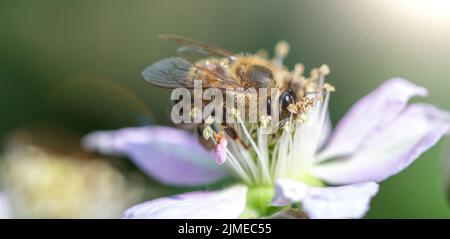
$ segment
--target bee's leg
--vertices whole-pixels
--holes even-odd
[[[242,141],[242,140],[239,136],[236,131],[232,126],[228,125],[223,125],[223,129],[228,136],[232,139],[236,141],[246,148],[247,149],[251,148],[250,147],[249,145]]]
[[[204,128],[205,130],[205,125],[203,124],[198,124],[196,129],[198,136],[198,140],[199,142],[203,147],[204,148],[209,151],[214,149],[215,145],[210,139],[205,139],[204,135],[203,134]]]

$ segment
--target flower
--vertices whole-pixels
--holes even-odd
[[[442,154],[442,160],[443,174],[443,178],[444,190],[447,202],[450,206],[450,147],[447,147]],[[447,145],[449,145],[448,143],[447,141]]]
[[[415,95],[425,96],[428,91],[403,79],[395,78],[385,82],[373,92],[357,102],[343,118],[329,138],[329,142],[320,150],[308,149],[315,152],[309,155],[302,154],[301,149],[294,146],[292,151],[285,155],[288,158],[290,153],[302,167],[293,168],[294,174],[282,176],[275,184],[276,195],[272,203],[278,205],[283,205],[294,202],[302,202],[302,207],[311,218],[358,218],[363,216],[369,208],[370,198],[374,196],[378,189],[378,183],[401,171],[411,164],[418,156],[432,146],[445,134],[449,132],[450,126],[450,114],[440,110],[430,105],[419,103],[407,105],[408,100]],[[331,186],[321,187],[306,184],[300,179],[311,176]],[[301,132],[303,125],[298,125],[296,129],[302,138]],[[291,146],[297,144],[294,134]],[[317,149],[318,145],[310,146]],[[309,150],[303,148],[303,153]]]
[[[257,142],[251,142],[258,160],[254,160],[249,150],[244,150],[243,146],[232,140],[228,140],[226,162],[231,170],[246,186],[240,185],[217,191],[188,193],[155,200],[130,208],[124,215],[128,218],[141,217],[232,218],[239,217],[249,206],[248,200],[271,197],[270,187],[275,183],[275,194],[272,205],[282,206],[295,202],[301,202],[303,210],[312,218],[358,218],[363,216],[369,208],[370,199],[377,193],[379,182],[403,170],[415,160],[420,154],[432,146],[450,129],[450,114],[427,104],[418,103],[407,106],[408,99],[416,95],[426,96],[426,90],[405,80],[396,78],[385,82],[373,92],[356,103],[344,117],[329,137],[330,125],[326,110],[328,98],[308,112],[305,122],[303,117],[285,128],[275,145],[269,147],[267,141],[271,135],[258,134]],[[123,154],[128,156],[145,171],[157,179],[165,183],[180,186],[190,186],[210,184],[222,179],[228,174],[220,166],[214,163],[213,154],[203,149],[194,136],[187,132],[173,128],[156,126],[121,129],[116,131],[94,132],[84,138],[85,147],[109,154]],[[219,162],[223,162],[222,154],[216,156]],[[223,148],[220,143],[216,152],[222,152]],[[266,204],[255,208],[263,208],[269,206]],[[249,216],[259,214],[249,211]],[[266,161],[271,154],[271,162]],[[242,123],[242,130],[247,130]]]
[[[135,164],[152,177],[165,184],[176,186],[184,186],[188,187],[212,184],[222,180],[229,175],[225,168],[214,161],[214,153],[206,151],[198,142],[194,135],[186,131],[164,126],[144,126],[146,127],[127,128],[114,131],[108,131],[94,132],[86,136],[83,140],[84,148],[101,152],[107,154],[116,155],[121,154],[129,157]],[[204,192],[194,192],[158,199],[135,206],[127,210],[124,215],[125,218],[236,218],[241,214],[246,205],[247,187],[240,185],[236,185],[223,190]]]
[[[145,172],[154,178],[163,183],[176,186],[194,186],[218,182],[218,181],[228,174],[223,168],[216,165],[213,154],[202,148],[193,135],[185,131],[163,126],[144,126],[146,127],[127,128],[114,131],[108,131],[94,132],[84,137],[82,146],[86,149],[99,152],[110,155],[123,155],[127,156],[139,167]]]
[[[59,152],[54,148],[50,148],[43,145],[36,145],[31,142],[24,142],[21,138],[18,143],[15,136],[7,142],[4,153],[0,156],[1,164],[0,177],[4,186],[4,194],[0,194],[0,217],[29,218],[116,218],[120,216],[123,210],[137,202],[142,196],[142,186],[133,180],[125,180],[125,175],[105,159],[82,154],[66,154]],[[12,136],[23,134],[28,137],[40,136],[39,140],[44,141],[43,135],[36,135],[26,131],[20,131]],[[66,139],[60,137],[59,144]]]
[[[288,85],[298,96],[288,107],[288,117],[282,120],[281,129],[269,135],[265,129],[271,125],[270,116],[257,123],[245,123],[236,112],[230,112],[238,121],[226,125],[231,128],[235,138],[222,125],[209,120],[203,133],[204,139],[215,145],[214,155],[200,147],[193,135],[173,128],[153,126],[90,133],[83,141],[85,148],[109,154],[120,154],[128,156],[147,173],[167,184],[190,186],[208,184],[219,181],[228,175],[220,164],[225,165],[229,172],[240,183],[221,190],[202,192],[193,192],[153,200],[130,208],[124,214],[124,218],[213,218],[264,217],[298,203],[309,218],[362,218],[368,210],[371,199],[378,191],[378,183],[406,168],[422,153],[435,144],[450,128],[450,114],[431,105],[419,103],[408,105],[409,99],[415,96],[426,96],[427,90],[400,78],[390,79],[355,104],[337,125],[333,133],[328,113],[330,94],[336,89],[324,81],[330,70],[326,65],[312,70],[309,77],[303,76],[304,65],[298,64],[292,72],[280,69],[290,81]],[[280,54],[275,54],[274,62],[281,65]]]
[[[9,200],[5,194],[1,192],[0,193],[0,219],[8,219],[12,217],[11,214],[11,208]]]

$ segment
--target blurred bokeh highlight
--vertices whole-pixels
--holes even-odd
[[[150,86],[141,78],[141,70],[156,60],[174,55],[175,47],[158,39],[157,35],[167,33],[181,35],[212,43],[235,52],[255,52],[260,49],[271,49],[278,40],[286,40],[292,47],[286,63],[289,67],[300,61],[309,69],[325,63],[331,67],[331,75],[327,80],[337,88],[330,102],[331,118],[335,124],[355,101],[369,92],[386,79],[399,76],[426,87],[430,94],[425,101],[450,111],[450,4],[438,0],[360,1],[355,0],[317,1],[210,1],[206,0],[150,1],[89,0],[71,1],[41,0],[2,0],[0,6],[0,137],[2,137],[0,163],[0,189],[9,197],[14,217],[25,218],[102,218],[119,217],[123,209],[149,198],[178,191],[158,184],[143,174],[126,159],[108,158],[87,154],[79,149],[79,136],[94,130],[109,129],[150,124],[170,125],[169,91]],[[373,201],[367,218],[450,218],[450,208],[446,201],[442,161],[450,142],[443,141],[426,153],[404,172],[383,183],[380,194]]]

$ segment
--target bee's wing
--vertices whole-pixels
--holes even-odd
[[[165,88],[174,88],[183,87],[191,89],[194,88],[194,80],[198,80],[202,81],[202,87],[214,87],[223,89],[240,87],[239,83],[229,76],[228,76],[223,72],[213,71],[193,64],[185,59],[178,57],[172,57],[157,62],[145,69],[142,74],[146,81],[157,86]],[[198,73],[195,77],[191,74],[194,70]]]
[[[236,57],[236,54],[215,46],[197,41],[192,39],[174,35],[160,35],[159,37],[164,40],[170,41],[175,43],[179,45],[177,52],[181,56],[188,59],[193,58],[217,57],[228,58],[233,61]]]
[[[174,57],[165,59],[164,59],[153,64],[145,69],[142,74],[145,80],[154,85],[165,88],[189,87],[192,83],[189,78],[189,74],[191,66],[191,63],[181,58]]]

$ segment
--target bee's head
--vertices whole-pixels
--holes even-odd
[[[290,116],[291,113],[290,112],[288,109],[289,105],[295,103],[296,100],[296,96],[294,92],[289,88],[288,88],[281,94],[279,98],[280,110],[281,118],[284,119]],[[267,100],[266,105],[267,103],[267,111],[268,115],[271,115],[272,102],[270,97],[268,97]]]
[[[290,112],[288,109],[289,105],[295,103],[296,99],[296,95],[295,94],[291,89],[292,88],[287,88],[280,96],[279,103],[280,101],[280,108],[281,118],[283,119],[289,117],[291,113]]]

